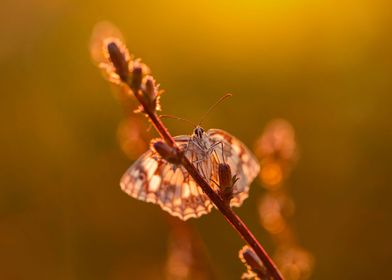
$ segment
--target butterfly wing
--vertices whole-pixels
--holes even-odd
[[[160,205],[162,209],[183,220],[186,220],[192,217],[199,217],[210,212],[212,208],[212,204],[208,198],[188,173],[182,166],[177,166],[164,160],[154,151],[150,149],[139,158],[125,173],[120,181],[120,185],[123,191],[135,198],[144,201]],[[186,149],[190,138],[189,136],[177,136],[175,139],[180,149]]]
[[[233,206],[239,207],[248,196],[249,188],[250,184],[258,174],[260,170],[260,166],[256,158],[250,150],[239,140],[225,131],[218,129],[211,129],[207,131],[212,144],[221,142],[223,144],[216,145],[214,158],[219,162],[213,164],[214,168],[213,173],[217,173],[217,167],[218,163],[225,162],[229,164],[233,175],[237,175],[239,179],[235,185],[233,190],[234,196],[230,203]]]

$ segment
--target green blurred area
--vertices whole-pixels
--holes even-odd
[[[391,111],[392,69],[392,5],[390,1],[308,1],[272,0],[252,1],[97,1],[47,0],[3,2],[0,12],[0,81],[1,85],[0,152],[0,279],[159,279],[165,261],[168,231],[165,215],[158,207],[129,198],[118,187],[119,178],[131,163],[121,151],[116,140],[116,128],[123,117],[121,107],[111,93],[110,88],[90,59],[89,41],[94,25],[101,20],[109,20],[121,28],[131,52],[150,66],[155,77],[165,91],[162,101],[164,112],[196,120],[225,92],[233,93],[234,97],[214,110],[205,121],[205,128],[218,127],[231,132],[251,147],[269,120],[279,117],[287,119],[295,127],[301,158],[289,182],[291,193],[296,204],[294,223],[301,244],[314,255],[316,263],[312,279],[389,279],[392,275],[389,265],[392,259],[391,147],[392,139]],[[201,234],[219,279],[238,279],[244,268],[236,256],[243,243],[216,210],[210,215],[191,221]],[[269,251],[273,250],[271,239],[258,223],[257,202],[264,191],[256,181],[252,186],[250,197],[238,212]],[[174,134],[191,133],[191,127],[172,119],[166,123]]]

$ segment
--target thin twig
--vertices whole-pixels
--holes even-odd
[[[284,280],[278,269],[261,245],[245,224],[239,217],[221,197],[218,193],[213,190],[209,184],[196,168],[184,154],[178,151],[177,155],[177,161],[181,163],[186,170],[223,215],[228,222],[233,226],[244,241],[248,243],[262,261],[271,276],[277,280]],[[125,77],[127,73],[119,73],[120,78],[127,85],[143,108],[143,112],[147,115],[157,131],[168,145],[176,150],[180,151],[174,139],[155,111],[155,107],[152,107],[141,91],[140,87],[142,74],[141,69],[134,67],[131,79],[129,76]],[[123,55],[120,50],[114,46],[111,42],[108,46],[108,50],[111,60],[117,71],[121,71],[122,63],[119,68],[115,65],[116,61],[122,61],[118,57]]]

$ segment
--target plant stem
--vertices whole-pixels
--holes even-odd
[[[275,265],[263,248],[241,219],[235,213],[220,195],[213,190],[209,184],[187,157],[180,151],[174,139],[159,117],[156,113],[157,103],[157,95],[154,89],[154,81],[150,79],[148,84],[144,85],[143,92],[141,89],[141,84],[143,80],[143,70],[140,65],[134,66],[132,76],[129,75],[128,62],[124,53],[124,49],[120,49],[116,42],[112,41],[107,46],[107,50],[111,61],[121,81],[127,85],[141,105],[144,113],[146,114],[160,135],[171,148],[176,149],[175,161],[182,164],[186,170],[223,215],[228,222],[234,227],[239,234],[249,245],[254,251],[263,263],[268,272],[268,277],[272,277],[276,280],[282,280],[283,278]]]
[[[248,243],[258,256],[265,266],[271,276],[277,280],[284,280],[278,269],[261,245],[245,224],[239,217],[222,199],[219,194],[215,192],[187,157],[181,153],[178,153],[179,161],[195,181],[223,215],[228,222],[234,227],[244,241]],[[142,96],[139,92],[139,88],[132,87],[132,83],[128,85],[141,105],[143,106],[144,112],[149,118],[158,132],[169,146],[179,149],[174,139],[164,124],[163,124],[158,115],[147,106]]]

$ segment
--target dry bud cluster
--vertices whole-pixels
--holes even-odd
[[[106,73],[109,80],[115,84],[119,84],[123,83],[129,85],[134,95],[142,100],[142,105],[138,108],[137,112],[144,112],[146,106],[150,112],[154,112],[160,109],[159,99],[162,92],[159,89],[159,87],[151,75],[148,67],[138,59],[133,60],[124,44],[118,38],[107,38],[103,45],[106,61],[99,65]]]

